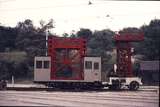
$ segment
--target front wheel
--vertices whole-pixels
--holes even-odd
[[[134,91],[139,89],[139,83],[135,81],[132,81],[129,86],[129,89]]]

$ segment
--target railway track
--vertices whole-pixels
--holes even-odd
[[[115,91],[115,92],[120,91],[130,91],[127,89],[117,90],[110,90],[106,88],[100,89],[62,89],[54,88],[40,87],[7,87],[6,90],[10,90],[21,91],[61,91],[74,92],[81,91],[79,92],[86,91],[98,91],[96,92],[110,91],[114,92]],[[151,91],[159,93],[159,88],[146,88],[142,87],[137,91]]]

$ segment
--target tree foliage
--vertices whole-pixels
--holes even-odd
[[[109,67],[107,66],[112,66],[113,63],[110,63],[110,61],[112,58],[111,54],[113,50],[114,44],[113,40],[114,32],[108,29],[107,30],[97,31],[94,32],[92,36],[87,43],[87,54],[90,56],[100,56],[102,59],[102,71],[107,71]]]
[[[15,47],[16,49],[15,44],[15,40],[17,36],[17,29],[16,28],[6,27],[0,26],[0,52],[2,52],[6,50],[7,49],[13,50]]]
[[[27,76],[27,74],[30,75],[29,73],[33,72],[33,65],[34,57],[36,56],[40,56],[45,55],[46,47],[45,48],[46,36],[46,31],[53,27],[53,20],[50,20],[50,21],[39,28],[36,28],[33,24],[33,22],[29,19],[24,20],[26,21],[20,22],[19,22],[15,28],[12,28],[0,26],[0,43],[1,43],[0,47],[0,51],[3,52],[7,49],[9,48],[11,52],[12,51],[23,51],[27,53],[27,60],[26,60],[22,62],[18,63],[15,61],[5,60],[5,61],[0,60],[0,62],[5,63],[5,66],[9,66],[10,63],[11,67],[12,67],[13,65],[13,69],[9,69],[10,67],[7,68],[10,70],[6,71],[7,72],[12,71],[14,75],[20,77],[24,77],[21,75]],[[0,70],[3,71],[5,71],[2,69],[6,67],[4,67]],[[12,74],[10,73],[9,73],[10,75]],[[1,69],[1,65],[0,67]]]
[[[145,60],[159,60],[160,50],[160,20],[156,19],[154,21],[153,19],[147,27],[146,25],[141,27],[142,31],[143,30],[145,37],[145,39],[139,47],[138,47],[140,51],[140,53],[144,55],[145,57],[144,61]]]
[[[62,36],[65,37],[69,37],[69,34],[67,33],[63,33]]]
[[[3,76],[7,75],[7,77],[9,77],[14,74],[18,77],[23,77],[30,75],[32,75],[33,71],[33,64],[34,56],[40,56],[45,55],[46,47],[45,48],[46,36],[46,32],[50,31],[49,30],[49,29],[54,28],[54,22],[52,19],[47,22],[46,22],[42,20],[40,22],[40,27],[36,28],[33,23],[31,19],[26,19],[26,20],[18,23],[16,27],[13,28],[0,25],[0,53],[5,52],[19,51],[27,53],[26,54],[25,58],[26,56],[27,59],[21,61],[11,60],[2,60],[2,58],[0,58],[0,79]],[[114,53],[113,50],[115,47],[113,37],[115,33],[112,30],[106,29],[99,31],[91,31],[90,29],[82,28],[80,30],[76,32],[72,32],[71,34],[65,33],[62,35],[65,37],[81,37],[86,39],[87,41],[87,55],[92,56],[101,56],[102,58],[102,70],[105,71],[111,69],[112,69],[112,64],[114,64],[116,60],[114,59],[116,58]],[[133,43],[133,44],[135,48],[135,54],[140,54],[144,56],[144,60],[159,60],[160,34],[160,21],[159,19],[155,19],[151,21],[149,25],[143,25],[143,26],[139,28],[131,27],[122,29],[120,32],[121,33],[131,32],[136,33],[140,31],[144,32],[145,40],[142,42],[137,43]]]
[[[80,31],[77,32],[77,37],[81,37],[87,39],[88,40],[92,35],[92,31],[89,29],[87,29],[81,28]]]

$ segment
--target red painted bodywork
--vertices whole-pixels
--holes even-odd
[[[133,76],[132,67],[131,58],[132,54],[131,50],[131,46],[130,42],[134,42],[143,41],[144,39],[144,34],[142,33],[138,33],[134,34],[130,33],[126,33],[124,34],[116,34],[114,37],[115,42],[116,40],[117,56],[117,72],[116,72],[119,77],[131,77]]]
[[[85,55],[86,47],[86,43],[85,39],[81,38],[67,38],[61,37],[49,36],[48,39],[48,56],[51,56],[51,79],[54,80],[82,80],[84,79],[83,66],[83,58]],[[66,69],[70,71],[74,71],[71,73],[75,75],[76,76],[71,76],[67,77],[63,76],[57,76],[62,74],[58,74],[61,73],[66,72]]]

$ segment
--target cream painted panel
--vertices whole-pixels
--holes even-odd
[[[38,70],[38,69],[34,71],[34,81],[49,81],[50,79],[50,70]]]
[[[92,69],[85,69],[85,63],[84,64],[84,81],[87,82],[101,81],[101,58],[99,57],[85,57],[84,60],[84,62],[87,61],[92,61]],[[94,70],[94,62],[98,62],[99,64],[99,70]]]
[[[36,61],[42,61],[42,69],[35,68],[37,67],[35,66],[34,67],[34,81],[50,81],[50,77],[51,67],[51,63],[49,63],[49,68],[45,69],[44,70],[44,66],[43,61],[47,61],[51,62],[51,58],[49,57],[35,57],[34,64],[34,65],[36,65]]]

